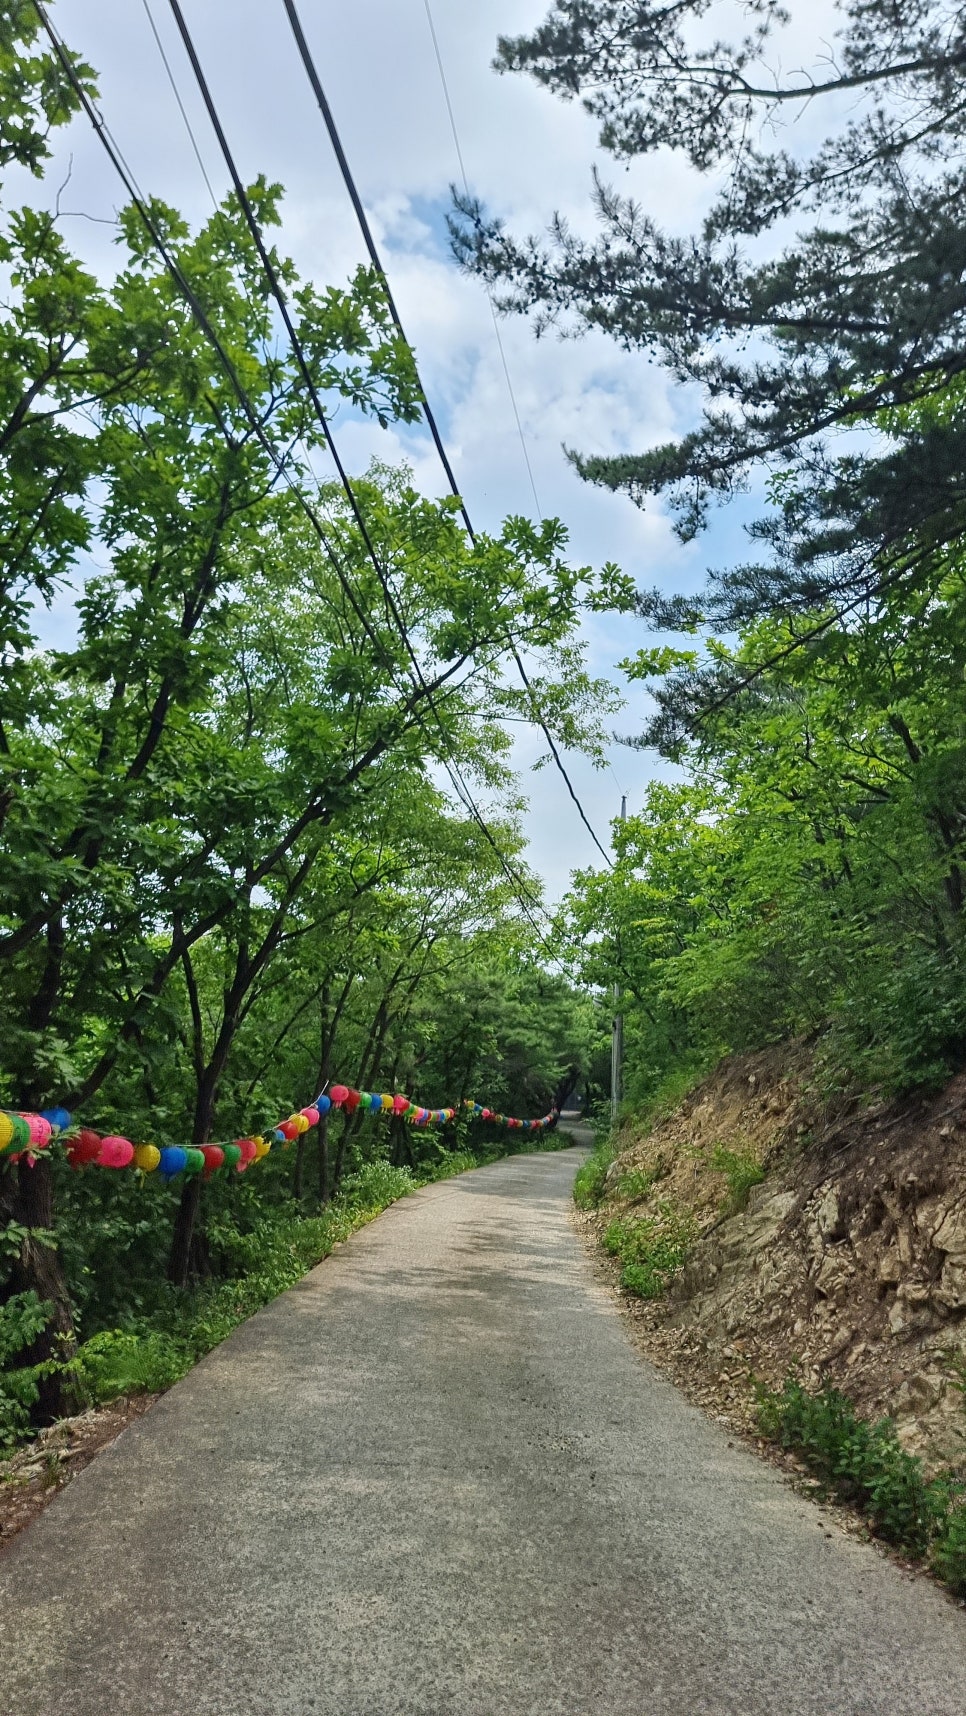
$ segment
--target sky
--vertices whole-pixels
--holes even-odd
[[[444,219],[459,167],[424,0],[301,0],[302,20],[471,516],[478,528],[497,529],[506,514],[537,510],[486,296],[479,283],[462,275],[448,252]],[[682,547],[659,504],[646,509],[581,482],[565,459],[563,445],[603,454],[640,450],[688,428],[694,404],[662,371],[598,335],[579,340],[535,339],[524,319],[502,320],[500,329],[541,513],[564,520],[577,563],[617,562],[641,586],[694,590],[708,563],[742,553],[741,514],[718,516],[711,539]],[[594,162],[666,225],[686,231],[700,214],[709,189],[670,155],[624,167],[599,154],[593,120],[520,76],[500,76],[491,67],[497,35],[523,32],[543,19],[546,0],[430,0],[470,188],[517,233],[540,229],[557,208],[580,230],[593,231],[589,194]],[[243,178],[263,172],[286,187],[280,245],[319,283],[340,283],[364,257],[362,242],[280,0],[181,0]],[[227,177],[165,0],[58,0],[51,13],[62,36],[98,70],[101,110],[143,188],[168,200],[197,222],[210,214],[210,197],[150,26],[154,19],[215,192],[225,194]],[[113,264],[110,220],[125,197],[87,122],[79,118],[57,136],[47,184],[58,185],[68,239],[89,261],[108,270]],[[554,899],[565,890],[571,870],[600,861],[555,769],[530,770],[546,746],[536,731],[516,740],[515,759],[527,799],[528,858]],[[633,813],[650,777],[667,771],[657,758],[613,740],[605,770],[570,752],[566,763],[585,809],[606,846],[623,791]],[[348,421],[339,430],[340,450],[351,471],[363,470],[371,457],[408,459],[427,492],[442,493],[446,485],[426,436]],[[585,623],[589,668],[622,684],[628,703],[614,725],[622,733],[640,728],[646,694],[624,683],[614,664],[646,641],[633,620],[604,615]]]

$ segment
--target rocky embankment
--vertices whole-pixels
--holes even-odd
[[[832,1113],[815,1098],[807,1051],[782,1049],[727,1060],[644,1137],[625,1127],[626,1146],[608,1171],[604,1200],[589,1222],[602,1233],[615,1218],[658,1217],[662,1209],[692,1216],[697,1234],[686,1262],[662,1300],[631,1304],[645,1348],[708,1407],[739,1423],[751,1420],[750,1374],[778,1384],[794,1362],[813,1387],[826,1380],[842,1390],[869,1416],[892,1415],[904,1445],[933,1464],[966,1467],[966,1076],[957,1077],[939,1096],[892,1105],[854,1101]],[[752,1178],[757,1164],[764,1172],[762,1183],[732,1191],[735,1180]]]

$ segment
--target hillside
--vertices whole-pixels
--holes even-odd
[[[811,1091],[808,1051],[796,1046],[728,1059],[648,1131],[642,1122],[626,1122],[596,1210],[581,1219],[602,1237],[617,1223],[650,1218],[656,1234],[681,1235],[692,1224],[686,1260],[661,1298],[628,1300],[644,1346],[701,1403],[732,1421],[751,1422],[751,1374],[778,1384],[794,1361],[812,1386],[826,1380],[847,1394],[867,1416],[892,1415],[904,1445],[933,1464],[963,1465],[966,1446],[966,1076],[956,1077],[939,1095],[893,1104],[852,1101],[830,1111]]]

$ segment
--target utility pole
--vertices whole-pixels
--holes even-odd
[[[617,1114],[621,1099],[621,1087],[623,1052],[623,1017],[619,1009],[620,997],[620,984],[615,982],[613,989],[614,1012],[612,1029],[611,1083],[612,1087],[611,1112],[612,1126],[616,1124]],[[626,795],[622,795],[620,818],[622,822],[626,817]]]

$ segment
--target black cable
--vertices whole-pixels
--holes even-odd
[[[342,143],[340,134],[304,33],[294,0],[283,1],[304,68],[316,98],[373,266],[380,276],[394,323],[412,358],[427,423],[452,492],[460,502],[461,511],[471,542],[475,543],[476,536],[417,368],[414,350],[406,335],[373,234]],[[607,864],[613,868],[613,859],[604,847],[585,812],[539,706],[516,645],[508,639],[514,659],[528,694],[532,715],[547,741],[555,764],[584,825]],[[176,0],[169,0],[177,15],[180,10]]]
[[[158,228],[117,143],[87,93],[62,42],[51,23],[41,0],[33,0],[34,7],[80,103],[163,261],[196,322],[217,354],[256,437],[310,522],[334,568],[345,595],[378,653],[382,653],[382,646],[354,592],[314,508],[294,482],[282,456],[266,434],[265,429],[240,380],[231,359],[178,262]],[[513,871],[471,797],[457,768],[444,758],[443,763],[461,801],[477,822],[496,855],[539,942],[556,963],[560,963],[531,914],[524,895],[530,898],[538,910],[545,910],[537,898]],[[417,664],[422,691],[435,716],[444,744],[448,741],[428,687]],[[416,704],[410,704],[411,712],[425,736],[430,739]],[[412,655],[411,645],[403,627],[403,639]]]
[[[334,119],[316,68],[293,0],[284,0],[285,7],[304,67],[316,98],[373,266],[380,277],[394,324],[415,362],[413,348],[406,336],[390,285]],[[452,492],[461,503],[461,511],[471,542],[475,542],[474,528],[461,494],[432,409],[417,372],[417,377],[425,418]]]

